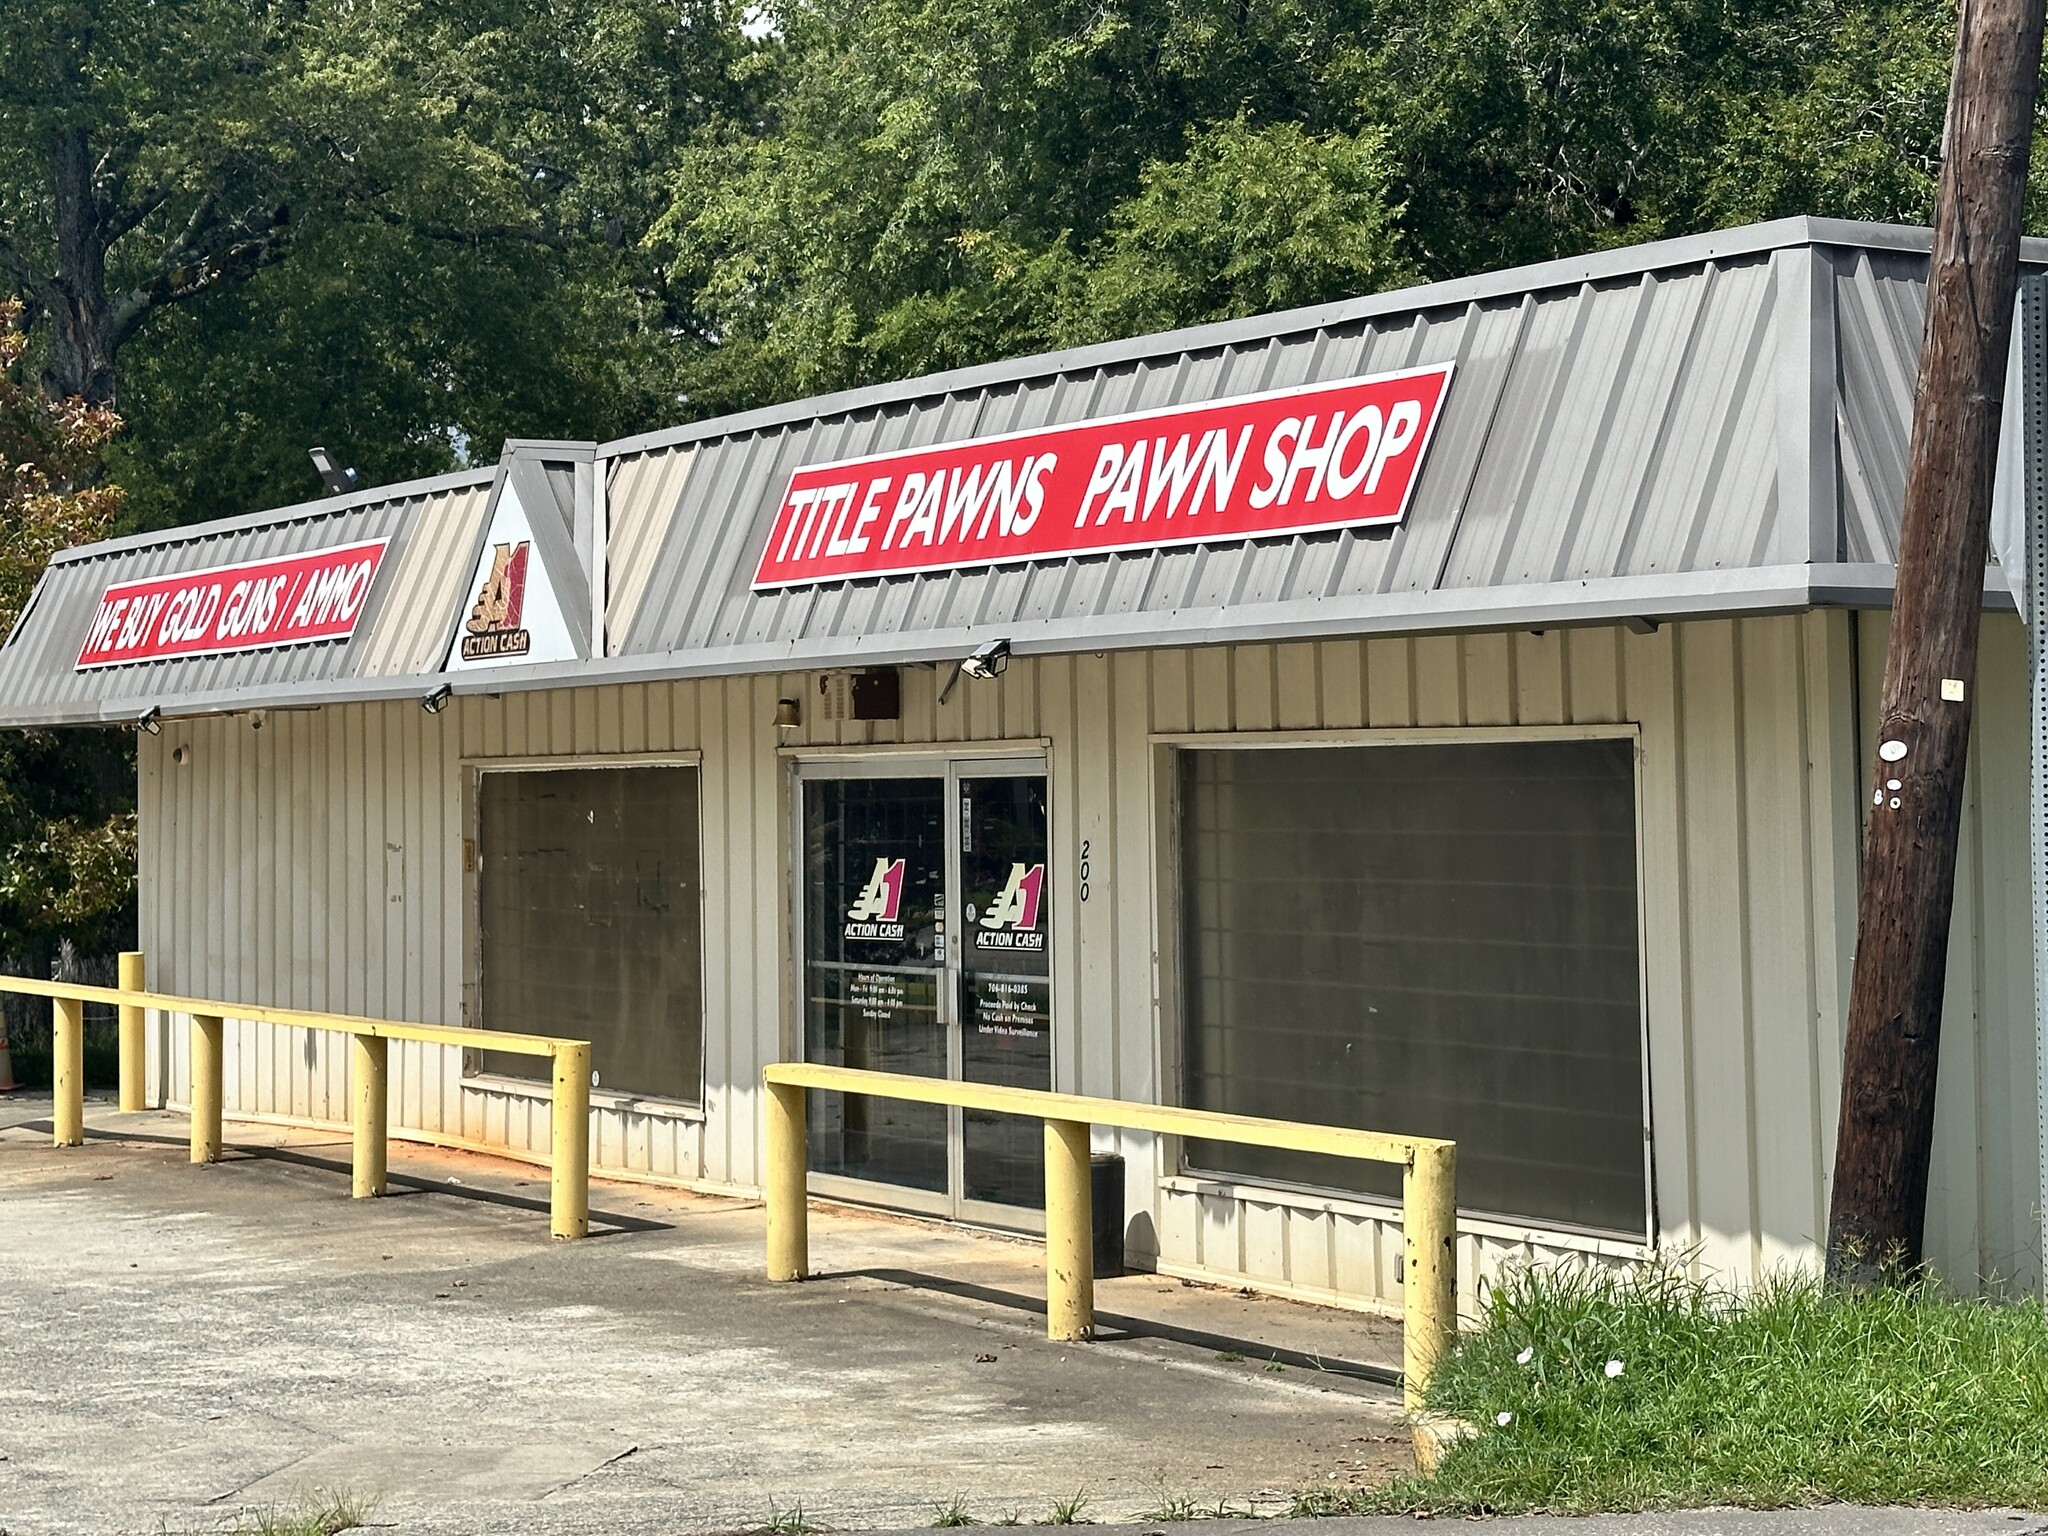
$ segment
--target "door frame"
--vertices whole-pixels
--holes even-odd
[[[803,787],[808,781],[902,778],[939,780],[943,785],[944,897],[942,911],[945,958],[939,993],[939,1026],[945,1031],[948,1081],[961,1082],[963,1070],[960,1007],[961,964],[964,956],[959,907],[961,880],[958,785],[963,777],[1043,777],[1046,786],[1048,863],[1053,862],[1055,814],[1053,777],[1046,743],[1030,742],[811,752],[792,752],[788,822],[791,853],[788,868],[791,937],[788,977],[792,991],[794,1060],[806,1060],[807,1041],[805,812]],[[964,1198],[964,1112],[957,1106],[947,1106],[948,1187],[944,1193],[814,1171],[807,1174],[810,1192],[844,1202],[907,1212],[1001,1230],[1043,1234],[1044,1210]],[[1058,1081],[1058,1035],[1051,1012],[1046,1023],[1049,1043],[1048,1089]],[[1056,945],[1053,905],[1046,908],[1048,958]]]

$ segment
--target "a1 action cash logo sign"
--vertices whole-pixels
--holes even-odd
[[[984,950],[1042,951],[1046,935],[1039,925],[1045,872],[1044,863],[1013,862],[1005,887],[976,919],[975,946]]]
[[[465,623],[459,651],[465,661],[527,655],[531,645],[530,633],[523,624],[530,541],[521,540],[515,543],[497,543],[493,548],[493,559]]]
[[[906,928],[900,917],[906,862],[905,858],[878,857],[869,879],[847,911],[843,936],[848,939],[890,942],[900,942],[905,938]]]
[[[1454,371],[1447,364],[799,468],[791,477],[752,579],[756,591],[846,579],[937,571],[1399,523],[1407,510]]]

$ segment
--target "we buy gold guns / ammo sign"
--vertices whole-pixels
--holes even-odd
[[[80,670],[177,657],[195,657],[350,638],[365,608],[390,540],[381,538],[321,550],[114,583],[106,588],[88,626],[75,667]]]
[[[792,476],[752,580],[755,590],[845,580],[1398,523],[1405,514],[1451,378],[1451,363],[1423,368],[799,468]]]

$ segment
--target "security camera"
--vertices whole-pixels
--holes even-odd
[[[424,711],[430,715],[437,715],[444,710],[452,696],[452,684],[442,683],[422,697],[421,704]]]
[[[979,647],[961,663],[961,672],[978,679],[989,679],[999,676],[1006,670],[1010,655],[1010,642],[1006,639],[996,639],[988,642]]]

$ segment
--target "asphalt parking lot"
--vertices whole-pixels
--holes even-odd
[[[1276,1513],[1305,1487],[1376,1478],[1408,1462],[1397,1392],[1369,1376],[1399,1359],[1398,1326],[1385,1320],[1136,1274],[1099,1286],[1100,1339],[1059,1346],[1042,1337],[1040,1248],[1027,1242],[834,1208],[813,1214],[813,1281],[781,1287],[761,1279],[761,1211],[752,1203],[634,1185],[595,1185],[591,1240],[548,1240],[543,1169],[394,1144],[392,1196],[350,1201],[345,1138],[231,1124],[229,1159],[211,1168],[188,1165],[182,1117],[89,1107],[85,1148],[50,1147],[46,1100],[0,1099],[0,1287],[10,1314],[0,1373],[0,1524],[12,1535],[216,1530],[322,1489],[374,1498],[378,1526],[410,1532],[737,1531],[788,1520],[834,1527],[929,1527],[940,1511],[1036,1523],[1078,1497],[1088,1518],[1130,1520],[1189,1506]]]

